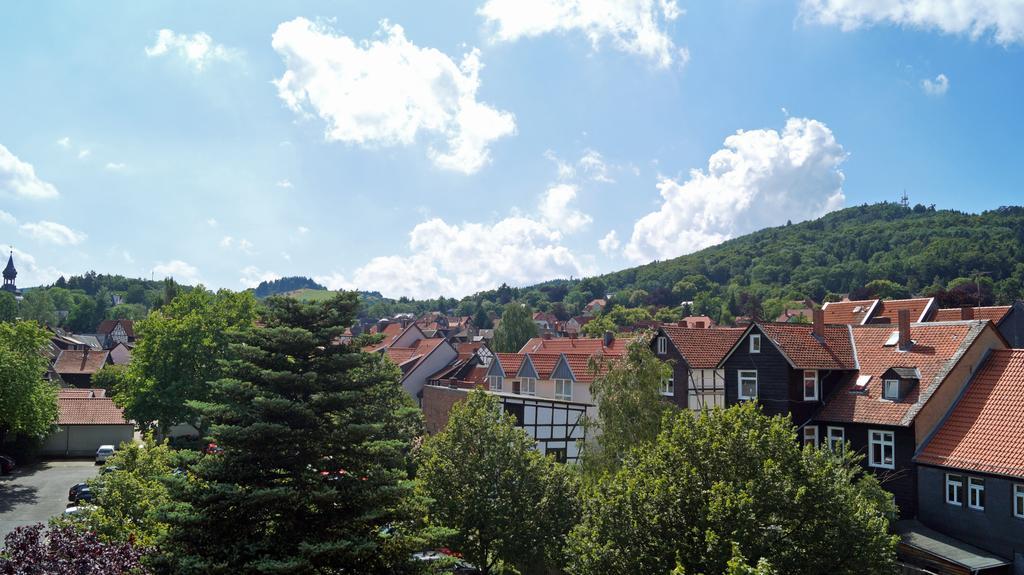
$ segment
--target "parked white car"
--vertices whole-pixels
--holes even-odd
[[[114,445],[101,445],[98,449],[96,453],[96,463],[99,464],[105,463],[107,459],[113,455],[115,450]]]

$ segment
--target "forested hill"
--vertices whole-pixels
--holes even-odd
[[[818,302],[839,295],[898,297],[915,294],[938,295],[943,298],[976,297],[976,293],[962,294],[980,284],[983,300],[1005,302],[1024,296],[1024,207],[1005,207],[977,214],[935,209],[919,205],[911,208],[889,203],[853,207],[830,213],[816,220],[761,230],[688,255],[581,280],[557,280],[523,288],[502,287],[467,298],[479,302],[500,303],[514,298],[530,302],[534,307],[572,316],[591,298],[612,294],[612,303],[629,307],[652,306],[678,306],[681,301],[694,301],[693,312],[720,316],[745,313],[750,301],[779,308],[785,302],[809,297]]]
[[[264,298],[273,295],[283,294],[303,289],[316,290],[326,290],[326,288],[308,277],[300,276],[292,276],[279,278],[271,281],[262,281],[254,290],[254,295],[259,298]]]

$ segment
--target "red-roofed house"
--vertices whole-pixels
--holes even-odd
[[[118,319],[120,320],[105,320],[100,323],[97,329],[97,335],[105,337],[105,343],[104,347],[108,349],[119,343],[132,343],[136,340],[134,329],[134,325],[132,320]]]
[[[931,437],[922,445],[914,459],[918,464],[917,482],[920,520],[923,524],[1001,557],[1008,563],[1016,563],[1017,572],[1024,568],[1024,349],[1000,349],[992,351]]]
[[[125,419],[122,410],[115,405],[102,389],[91,390],[70,388],[58,390],[58,429],[47,438],[42,448],[43,455],[74,457],[93,456],[100,445],[117,445],[134,440],[134,425]]]
[[[725,407],[725,370],[717,368],[745,331],[741,328],[696,328],[665,325],[657,331],[651,341],[651,348],[658,358],[672,363],[673,376],[663,384],[662,394],[672,399],[679,407],[700,410],[704,408]]]
[[[85,388],[90,386],[92,375],[107,365],[111,364],[110,352],[87,349],[78,350],[68,349],[60,352],[53,364],[53,369],[65,383],[72,386]]]
[[[620,336],[613,335],[602,338],[551,338],[537,337],[529,339],[520,349],[520,353],[584,353],[589,354],[600,353],[607,356],[617,356],[625,354],[631,339],[628,335],[624,337],[620,334]]]
[[[385,341],[373,346],[368,346],[364,351],[384,354],[402,370],[402,387],[418,402],[422,402],[422,390],[431,377],[453,363],[458,358],[458,352],[444,337],[426,338],[421,328],[415,323],[411,323],[399,333],[387,339],[387,332],[385,328]]]
[[[806,440],[831,446],[843,444],[866,455],[864,464],[880,478],[884,487],[894,493],[903,517],[913,516],[916,506],[916,478],[912,458],[915,451],[935,429],[989,351],[1006,347],[1005,342],[989,321],[912,323],[908,322],[903,326],[868,325],[850,327],[857,363],[855,370],[847,372],[834,390],[825,394],[825,404],[814,416],[814,422],[802,428]]]
[[[836,302],[827,302],[821,307],[824,312],[824,323],[831,324],[864,325],[875,323],[893,324],[897,322],[899,310],[908,310],[911,322],[921,322],[928,321],[938,308],[934,298],[912,298],[899,300],[882,300],[878,299]]]

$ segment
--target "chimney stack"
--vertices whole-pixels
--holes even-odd
[[[910,330],[910,317],[909,310],[903,309],[898,311],[898,322],[899,338],[898,343],[900,351],[908,351],[912,345]]]
[[[542,336],[543,340],[551,340],[552,338],[552,334],[549,332],[545,332]]]
[[[961,306],[961,320],[973,320],[975,317],[974,308],[970,306]]]
[[[612,331],[604,331],[603,344],[606,348],[607,347],[611,346],[614,340],[614,335]]]
[[[812,333],[819,338],[824,338],[824,313],[822,309],[815,308],[812,313]]]

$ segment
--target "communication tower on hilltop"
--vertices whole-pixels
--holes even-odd
[[[901,196],[900,201],[901,205],[905,208],[909,208],[909,197],[906,192],[905,190],[904,190]]]

